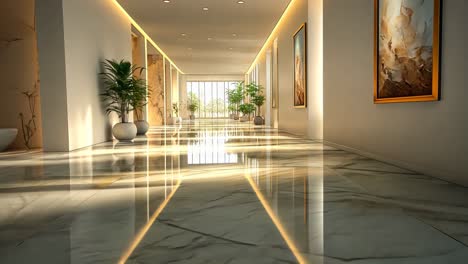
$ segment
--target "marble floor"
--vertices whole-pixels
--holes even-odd
[[[151,129],[146,137],[140,137],[133,143],[108,142],[70,153],[0,153],[0,263],[229,263],[422,263],[468,263],[468,189],[410,171],[269,128],[237,123],[225,120],[209,120],[168,127]]]

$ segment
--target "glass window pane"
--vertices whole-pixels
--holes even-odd
[[[239,82],[233,81],[215,81],[209,82],[191,81],[187,83],[187,95],[189,96],[194,95],[198,99],[199,103],[199,107],[195,115],[198,118],[229,118],[228,101],[228,96],[227,94],[228,90],[235,89],[238,83]]]

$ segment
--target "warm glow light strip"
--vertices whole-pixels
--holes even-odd
[[[278,218],[274,212],[264,196],[258,188],[254,181],[252,179],[250,175],[245,175],[245,177],[249,183],[259,199],[269,216],[272,220],[278,230],[290,249],[300,264],[305,264],[307,263],[302,256],[296,245],[294,243]]]
[[[290,11],[296,0],[291,0],[281,17],[278,21],[276,25],[265,42],[263,46],[252,63],[246,74],[250,73],[253,69],[260,57],[265,51],[265,49],[270,45],[268,44],[272,41],[273,37],[281,24],[286,17]]]
[[[149,220],[140,230],[134,238],[129,247],[127,250],[125,250],[118,263],[120,264],[124,264],[132,254],[136,248],[140,243],[150,228],[169,202],[180,186],[181,182],[179,179],[175,187],[169,195],[153,214]]]
[[[145,37],[147,41],[151,43],[163,56],[165,58],[182,74],[184,74],[185,73],[178,68],[178,67],[168,56],[152,39],[142,28],[127,12],[120,4],[117,0],[112,0],[116,6],[131,22],[134,27]]]

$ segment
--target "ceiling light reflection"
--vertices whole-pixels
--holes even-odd
[[[175,187],[160,206],[157,209],[153,214],[149,220],[140,230],[134,238],[129,247],[127,250],[125,250],[118,263],[121,264],[125,264],[128,259],[136,248],[140,243],[150,228],[169,202],[180,186],[181,182],[179,178]]]
[[[304,259],[295,243],[287,232],[280,220],[275,213],[262,193],[259,189],[254,181],[251,176],[249,172],[245,173],[245,177],[251,186],[264,208],[271,219],[275,225],[288,246],[300,264],[305,264],[307,263]]]

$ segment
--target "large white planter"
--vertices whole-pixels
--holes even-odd
[[[144,135],[148,132],[149,128],[149,123],[147,121],[143,120],[138,120],[140,121],[135,121],[135,124],[137,128],[137,135]]]
[[[14,128],[1,128],[0,131],[0,152],[6,150],[13,141],[15,140],[18,133],[18,129]]]
[[[134,139],[136,137],[137,133],[137,128],[135,124],[127,122],[128,123],[118,123],[113,127],[112,131],[115,138],[120,141],[130,141]]]

